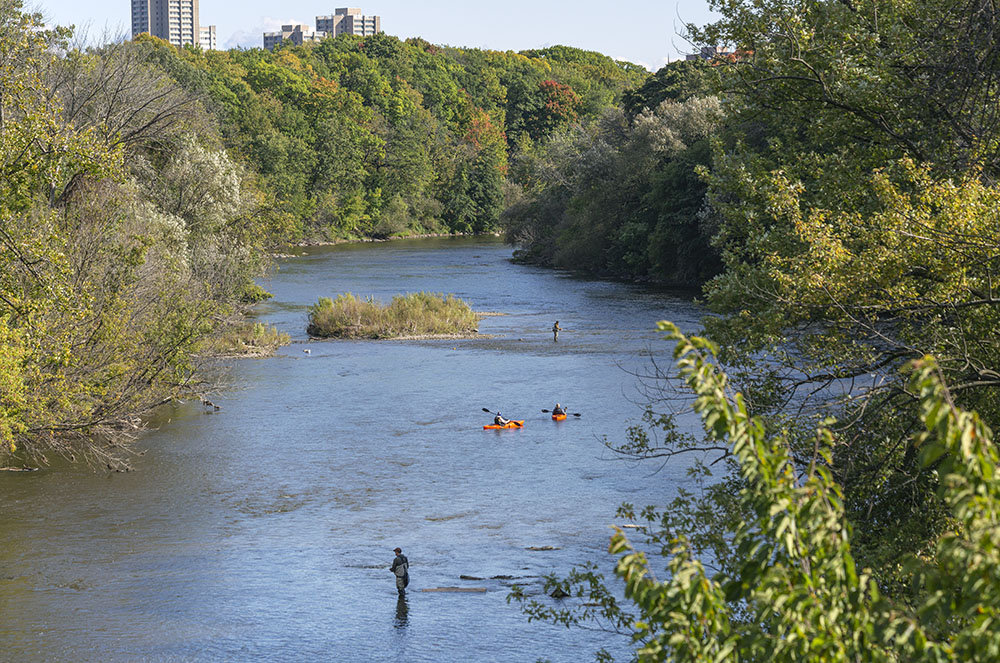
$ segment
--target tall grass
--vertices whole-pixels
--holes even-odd
[[[310,307],[308,333],[313,336],[344,338],[394,338],[412,336],[451,336],[472,334],[478,330],[479,316],[463,301],[453,296],[436,293],[419,292],[396,296],[388,305],[382,305],[371,298],[360,299],[349,293],[339,295],[336,299],[320,298],[317,304]]]
[[[257,322],[252,322],[239,325],[229,329],[222,334],[211,337],[201,343],[198,350],[200,354],[210,356],[262,357],[273,354],[278,348],[291,342],[289,335],[274,328]]]

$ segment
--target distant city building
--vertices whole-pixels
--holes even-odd
[[[718,57],[724,57],[730,54],[730,53],[721,47],[715,46],[702,46],[699,53],[686,55],[685,60],[689,61],[696,60],[711,60]]]
[[[375,15],[367,16],[361,14],[361,8],[337,8],[332,16],[316,16],[316,30],[324,32],[329,35],[334,36],[346,33],[362,36],[369,36],[381,32],[380,16]]]
[[[177,46],[202,44],[201,27],[199,23],[199,0],[132,0],[132,32],[133,38],[143,33],[147,33],[165,40],[171,44]],[[214,25],[209,27],[214,35]]]
[[[200,26],[200,44],[203,50],[216,50],[217,48],[216,26],[212,25],[213,26]]]
[[[685,59],[688,61],[697,60],[704,60],[709,62],[713,66],[728,63],[735,63],[743,61],[753,56],[754,51],[740,49],[736,51],[729,51],[717,46],[705,46],[700,49],[699,53],[686,55]]]
[[[323,31],[313,31],[308,25],[302,24],[292,24],[290,25],[282,25],[281,31],[265,33],[263,35],[263,45],[265,49],[272,50],[278,45],[287,40],[292,42],[297,45],[301,45],[308,42],[317,42],[326,37],[327,33]]]

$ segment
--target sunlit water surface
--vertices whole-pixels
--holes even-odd
[[[227,390],[210,396],[222,409],[211,412],[195,401],[166,408],[153,422],[160,428],[142,437],[131,473],[108,473],[58,465],[32,473],[0,473],[0,661],[583,661],[603,646],[627,659],[626,638],[529,622],[506,597],[515,581],[543,599],[540,576],[595,559],[612,575],[606,548],[615,509],[620,503],[664,504],[684,479],[683,465],[639,466],[615,460],[601,439],[620,440],[641,414],[634,371],[647,370],[651,359],[668,366],[671,347],[654,330],[655,321],[668,318],[693,331],[700,313],[688,298],[629,285],[587,280],[509,263],[510,249],[497,241],[456,238],[300,249],[264,284],[275,298],[258,308],[259,319],[289,333],[295,341],[275,358],[229,362]],[[305,309],[319,298],[347,291],[387,301],[392,295],[420,290],[455,294],[480,311],[502,312],[481,322],[481,338],[456,341],[307,341]],[[389,566],[397,544],[410,557],[412,581],[406,599],[398,600]],[[523,430],[484,431],[485,407],[527,421]],[[558,401],[584,416],[556,424],[540,411]],[[486,588],[485,593],[422,592],[435,587]],[[554,343],[550,328],[557,319],[565,330]]]

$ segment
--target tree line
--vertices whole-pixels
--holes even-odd
[[[672,63],[622,95],[621,103],[606,107],[597,118],[581,120],[558,128],[548,140],[512,155],[511,192],[502,220],[507,240],[516,246],[517,261],[597,275],[695,288],[720,272],[723,263],[711,240],[718,223],[706,199],[708,185],[697,172],[711,163],[711,139],[721,131],[724,116],[721,101],[712,84],[715,74],[708,63],[698,60]]]
[[[438,47],[421,40],[343,35],[314,46],[224,51],[178,48],[145,34],[135,40],[95,45],[74,43],[71,29],[48,27],[19,0],[0,0],[0,461],[46,462],[56,455],[127,469],[128,446],[150,408],[174,399],[212,388],[200,367],[206,354],[259,351],[262,344],[281,343],[281,334],[241,322],[246,308],[268,296],[254,281],[271,266],[270,252],[280,244],[421,234],[495,232],[507,197],[510,155],[530,150],[564,125],[598,116],[648,76],[642,68],[590,52],[560,46],[521,53]]]
[[[145,46],[123,43],[88,49],[71,48],[69,29],[45,27],[39,15],[24,12],[19,1],[0,2],[0,397],[0,456],[45,463],[53,454],[127,468],[127,444],[141,424],[140,416],[156,405],[202,388],[196,368],[199,344],[212,333],[232,327],[245,307],[266,295],[253,282],[268,262],[264,249],[277,234],[252,174],[226,151],[218,125],[201,100],[151,62]]]
[[[619,515],[639,525],[631,541],[621,532],[611,541],[627,600],[620,602],[593,565],[548,580],[579,601],[559,606],[521,596],[530,616],[568,624],[597,622],[634,637],[638,660],[989,661],[1000,655],[996,450],[992,429],[1000,418],[1000,307],[994,284],[1000,266],[998,160],[1000,141],[1000,52],[996,39],[1000,10],[981,0],[858,3],[835,0],[777,3],[719,0],[717,23],[687,29],[694,43],[731,46],[734,56],[706,64],[696,93],[655,100],[589,125],[566,130],[541,148],[536,189],[509,211],[512,231],[526,239],[528,257],[557,266],[682,282],[677,274],[656,274],[656,263],[625,260],[630,229],[642,222],[650,246],[673,209],[689,212],[670,250],[690,244],[707,316],[701,338],[689,339],[667,324],[663,328],[677,345],[680,373],[654,366],[647,380],[654,396],[644,416],[614,448],[631,458],[689,459],[694,485],[663,506],[623,505]],[[706,140],[705,156],[679,176],[669,174],[683,152],[652,153],[657,139],[632,144],[652,116],[690,151],[693,137]],[[660,72],[643,87],[647,93],[667,92],[687,62]],[[685,140],[683,120],[697,98],[703,128]],[[703,419],[704,432],[683,428],[685,402]],[[689,206],[675,185],[685,177],[696,183]],[[672,193],[672,206],[654,205]]]
[[[253,169],[275,215],[285,219],[287,240],[316,241],[437,233],[497,232],[506,197],[510,155],[542,142],[556,129],[599,114],[647,76],[642,68],[594,53],[560,46],[518,53],[439,47],[418,38],[403,40],[382,34],[363,38],[345,34],[314,45],[283,44],[272,53],[261,49],[208,51],[192,48],[177,49],[146,35],[138,40],[151,48],[159,67],[206,102],[218,118],[226,145]]]
[[[522,260],[598,274],[699,286],[709,311],[702,340],[662,327],[678,345],[681,383],[667,370],[648,379],[667,390],[616,449],[638,458],[693,457],[699,491],[683,491],[666,507],[623,505],[621,513],[639,524],[637,541],[612,540],[629,601],[621,603],[592,566],[549,582],[587,600],[565,606],[527,603],[531,616],[570,624],[597,618],[634,637],[643,660],[995,660],[999,648],[996,454],[989,425],[998,416],[997,184],[1000,120],[996,7],[982,0],[857,3],[837,0],[778,3],[717,0],[720,21],[688,32],[696,44],[730,44],[735,55],[719,61],[672,63],[654,75],[595,53],[560,47],[515,53],[439,47],[418,39],[342,36],[309,46],[215,52],[174,48],[152,37],[91,47],[72,46],[69,30],[48,28],[16,0],[0,6],[0,456],[42,460],[54,453],[122,467],[129,439],[150,407],[206,387],[197,364],[204,344],[237,324],[244,309],[267,294],[254,284],[280,242],[505,230]],[[675,406],[689,389],[706,434],[681,429]],[[656,554],[665,577],[652,578]]]

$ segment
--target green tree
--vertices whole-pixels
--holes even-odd
[[[899,559],[910,549],[930,550],[948,520],[933,490],[933,476],[919,464],[919,450],[905,443],[919,425],[916,402],[900,377],[899,367],[926,354],[935,355],[958,404],[993,420],[1000,414],[996,374],[998,308],[990,294],[998,257],[994,244],[997,126],[996,48],[990,36],[997,14],[991,4],[923,2],[919,4],[811,2],[788,5],[733,1],[717,5],[724,18],[696,35],[708,43],[731,43],[740,55],[732,64],[717,67],[727,98],[729,133],[716,140],[709,197],[720,224],[714,240],[723,257],[726,271],[708,286],[705,299],[719,316],[707,321],[708,334],[724,348],[723,358],[755,411],[788,422],[793,411],[819,418],[833,412],[852,432],[844,437],[837,473],[855,529],[855,550],[877,573],[885,591],[907,592],[896,580]]]
[[[519,154],[514,164],[515,178],[524,184],[525,197],[511,205],[503,214],[508,237],[520,245],[516,256],[521,260],[580,271],[697,286],[720,269],[710,242],[713,228],[705,203],[706,186],[695,170],[709,163],[708,137],[716,132],[722,117],[720,101],[714,97],[692,97],[682,102],[665,101],[630,118],[619,110],[607,111],[598,121],[557,132],[546,144]]]
[[[270,225],[255,214],[253,182],[218,149],[219,139],[194,99],[152,64],[158,45],[145,41],[82,51],[66,48],[67,31],[44,29],[39,16],[22,12],[17,2],[0,5],[0,118],[0,392],[0,458],[44,463],[52,453],[120,469],[127,466],[127,445],[141,425],[140,415],[168,399],[192,389],[197,374],[194,354],[199,342],[238,315],[244,302],[262,295],[252,281],[267,260],[262,253]]]
[[[727,377],[712,365],[717,349],[705,339],[684,337],[670,322],[659,325],[676,344],[675,352],[680,376],[694,395],[693,405],[709,438],[725,448],[737,474],[736,511],[741,514],[732,528],[720,533],[729,555],[716,561],[721,570],[709,572],[682,530],[657,531],[656,522],[684,523],[683,518],[648,511],[644,514],[655,548],[665,559],[665,578],[655,578],[656,558],[632,546],[620,529],[612,538],[609,553],[619,556],[616,572],[625,583],[626,608],[619,605],[592,570],[579,573],[570,589],[602,606],[598,611],[552,608],[535,600],[526,604],[530,616],[573,624],[601,613],[632,633],[639,661],[771,660],[800,663],[810,661],[990,661],[1000,653],[1000,628],[997,621],[1000,591],[1000,490],[994,478],[999,458],[990,430],[977,415],[957,408],[934,359],[926,356],[908,366],[908,387],[917,399],[922,430],[913,432],[912,442],[921,448],[920,463],[936,470],[935,490],[958,526],[937,540],[933,560],[910,556],[904,573],[916,590],[910,602],[883,595],[869,570],[857,568],[842,493],[834,478],[838,447],[832,419],[823,423],[811,438],[812,454],[802,461],[795,441],[782,430],[771,431],[763,419],[751,415],[742,394],[732,392]],[[561,582],[550,578],[549,588]]]
[[[682,102],[693,96],[699,96],[710,90],[714,82],[710,76],[711,68],[705,61],[699,59],[691,61],[679,61],[666,65],[636,87],[625,91],[622,96],[622,105],[627,115],[635,117],[645,109],[655,108],[668,99],[678,102]]]

